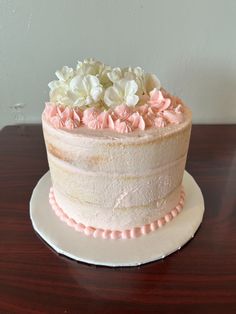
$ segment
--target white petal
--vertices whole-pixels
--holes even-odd
[[[53,90],[60,87],[61,86],[61,82],[56,80],[49,82],[48,87],[52,90]]]
[[[125,103],[129,106],[134,106],[138,103],[139,99],[140,98],[136,95],[128,95],[125,99]]]
[[[107,73],[108,78],[114,83],[115,82],[121,79],[123,75],[122,72],[122,70],[118,67],[114,68],[113,67],[112,71]]]
[[[64,88],[60,87],[56,88],[50,91],[50,101],[54,102],[58,102],[63,103],[62,98],[66,96],[66,90]]]
[[[142,68],[140,67],[135,67],[133,70],[136,76],[141,77],[144,75],[144,72]]]
[[[72,92],[76,92],[74,91],[81,89],[83,77],[79,75],[75,76],[70,82],[70,85],[69,85]]]
[[[136,75],[134,73],[130,72],[125,72],[124,74],[124,78],[128,80],[135,80],[136,79]]]
[[[82,97],[79,97],[74,100],[74,105],[80,107],[84,106],[85,104],[86,106],[86,98]]]
[[[127,81],[125,87],[125,96],[132,95],[136,93],[138,89],[138,87],[137,83],[133,80],[129,81]]]
[[[115,106],[121,104],[123,100],[122,98],[115,87],[113,85],[105,90],[104,98],[104,102],[109,106]]]
[[[112,83],[108,76],[108,72],[112,71],[111,70],[111,67],[105,65],[101,65],[103,66],[100,66],[98,76],[100,83],[104,86],[102,87],[106,88],[112,84]]]
[[[86,75],[84,78],[85,81],[86,79],[86,85],[87,83],[90,89],[94,87],[99,86],[100,82],[99,84],[99,80],[96,76],[92,75]]]
[[[97,70],[95,66],[91,64],[87,63],[83,63],[78,67],[77,68],[76,73],[79,75],[95,75],[97,74]]]
[[[91,96],[90,95],[85,98],[86,105],[89,105],[93,103],[93,100]]]
[[[72,78],[74,73],[73,69],[67,66],[63,66],[61,70],[60,71],[56,71],[56,73],[55,73],[59,80],[62,81],[66,81],[71,78]]]
[[[64,80],[64,76],[61,71],[56,71],[55,74],[59,80],[63,81]]]
[[[83,63],[80,61],[77,62],[77,67],[76,68],[77,70],[81,67]]]
[[[71,100],[72,103],[74,103],[78,97],[78,95],[77,95],[71,91],[69,90],[67,93],[67,95]]]
[[[101,94],[102,96],[103,91],[102,87],[98,86],[97,87],[93,87],[90,92],[90,94],[92,98],[95,102],[98,102],[101,98]]]
[[[127,80],[126,79],[122,79],[117,81],[113,84],[113,87],[116,91],[117,94],[119,94],[120,98],[123,98],[125,94],[125,90],[127,82]]]
[[[68,105],[69,106],[73,105],[73,102],[69,97],[65,96],[61,98],[61,103],[64,105]]]

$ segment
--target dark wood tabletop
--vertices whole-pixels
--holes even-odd
[[[215,313],[236,313],[236,125],[193,125],[190,147],[186,169],[195,179],[203,192],[205,203],[205,212],[203,222],[194,239],[177,252],[162,260],[134,268],[116,268],[100,267],[77,262],[59,255],[41,240],[32,227],[29,215],[29,202],[32,191],[39,179],[48,169],[45,149],[40,125],[6,126],[0,133],[0,313],[120,313]]]

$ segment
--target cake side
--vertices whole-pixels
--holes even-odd
[[[65,211],[68,216],[88,226],[99,228],[117,230],[123,230],[147,224],[163,216],[176,206],[179,200],[182,180],[186,159],[191,128],[191,113],[186,106],[184,123],[167,127],[160,130],[155,129],[133,132],[127,135],[118,135],[113,132],[93,131],[79,128],[74,132],[66,130],[56,129],[43,118],[43,128],[49,163],[56,201]]]

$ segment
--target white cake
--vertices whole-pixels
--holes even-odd
[[[50,200],[53,208],[66,222],[77,230],[93,236],[114,239],[125,239],[144,235],[157,229],[176,216],[183,206],[184,196],[181,185],[185,166],[191,129],[191,112],[179,99],[169,95],[166,91],[161,89],[157,78],[153,75],[146,75],[142,72],[141,78],[153,87],[149,92],[140,89],[140,78],[134,70],[127,71],[134,76],[125,78],[125,70],[120,70],[123,76],[118,78],[118,82],[122,81],[120,85],[125,85],[125,92],[117,97],[116,81],[107,82],[119,70],[108,67],[106,85],[98,84],[97,80],[91,84],[92,76],[99,79],[100,72],[89,74],[80,72],[82,67],[88,65],[92,68],[105,66],[93,60],[86,60],[78,66],[76,71],[66,67],[56,73],[59,80],[50,85],[51,89],[51,103],[47,105],[42,117],[43,129],[53,187],[50,196]],[[89,94],[88,89],[84,88],[85,84],[95,85],[94,91]],[[81,80],[85,92],[81,92]],[[127,91],[127,85],[131,91]]]

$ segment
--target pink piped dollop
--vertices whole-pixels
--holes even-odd
[[[143,103],[134,107],[130,107],[125,104],[122,104],[108,110],[103,110],[93,107],[82,110],[78,108],[72,108],[52,103],[46,103],[46,105],[43,113],[47,121],[55,128],[64,128],[70,130],[84,126],[94,130],[99,129],[110,129],[120,133],[128,133],[137,130],[144,130],[148,128],[162,128],[170,124],[181,124],[184,120],[183,107],[179,99],[168,94],[164,91],[153,89],[149,96],[145,95],[145,103]]]
[[[138,128],[142,130],[145,130],[145,122],[142,116],[139,112],[133,112],[135,113],[131,113],[133,114],[129,116],[128,120],[131,124],[131,127],[134,129]]]
[[[53,103],[46,103],[44,114],[47,120],[53,127],[58,128],[74,129],[80,126],[82,122],[82,115],[83,117],[82,111],[77,108],[73,109],[68,107],[59,106]]]
[[[131,108],[124,104],[120,105],[119,105],[114,108],[114,115],[112,115],[117,117],[117,119],[125,120],[129,120],[128,119],[132,113],[132,112]]]

